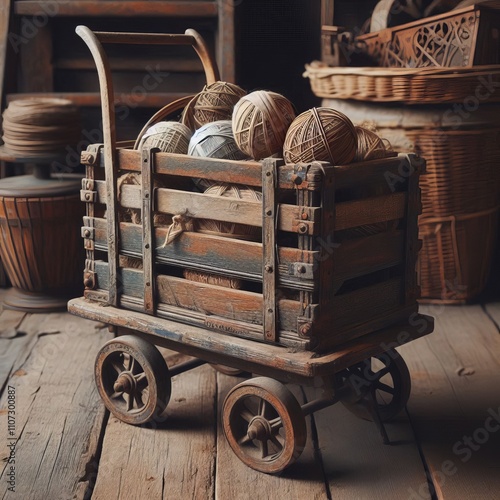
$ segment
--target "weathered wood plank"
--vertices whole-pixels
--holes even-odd
[[[332,324],[332,331],[336,329],[340,330],[344,327],[358,324],[361,319],[364,322],[369,322],[372,317],[394,309],[401,305],[403,285],[402,279],[396,278],[374,285],[362,288],[349,293],[338,295],[333,299],[329,317]]]
[[[310,417],[307,417],[307,441],[306,446],[298,461],[279,475],[269,475],[257,472],[249,468],[236,457],[230,447],[225,437],[219,420],[217,435],[216,491],[215,500],[237,499],[241,500],[279,498],[294,500],[315,499],[328,499],[322,472],[321,465],[318,461],[315,449]],[[218,374],[218,407],[220,416],[223,401],[231,388],[243,380]],[[287,386],[302,404],[303,399],[299,386]]]
[[[155,192],[155,207],[158,212],[170,214],[182,214],[194,218],[209,219],[245,224],[257,227],[262,227],[262,202],[204,195],[200,193],[186,192],[172,189],[158,188]],[[309,234],[316,234],[319,229],[317,223],[321,210],[317,208],[304,208],[300,210],[297,206],[284,204],[280,204],[279,210],[278,229],[290,232],[298,232],[298,224],[302,213],[307,213],[307,220],[300,223],[308,226]],[[123,185],[121,188],[120,205],[125,208],[140,209],[142,205],[141,187],[132,185]],[[96,181],[97,203],[106,203],[106,196],[107,190],[105,181]]]
[[[6,339],[13,338],[17,336],[19,332],[19,328],[22,322],[26,315],[26,313],[19,311],[4,309],[5,310],[0,309],[0,335],[0,339]],[[1,298],[0,296],[0,308],[1,308]]]
[[[405,216],[407,200],[407,193],[394,193],[394,194],[353,201],[338,203],[336,205],[336,216],[335,227],[336,231],[344,230],[349,228],[400,219]]]
[[[220,273],[222,269],[225,276],[241,278],[253,281],[262,281],[262,244],[253,242],[191,232],[183,233],[169,245],[163,246],[168,228],[156,227],[155,250],[156,262],[203,271]],[[320,254],[316,251],[305,251],[293,248],[278,247],[278,259],[280,263],[277,270],[280,285],[298,289],[315,289],[314,279],[317,274],[317,269],[313,268],[311,279],[294,275],[294,263],[300,263],[313,264]],[[141,226],[128,223],[120,223],[120,252],[129,256],[141,258]],[[95,240],[96,250],[107,251],[106,234],[106,219],[92,219],[95,230]]]
[[[217,334],[204,329],[161,318],[157,318],[133,311],[114,308],[80,298],[71,300],[68,304],[68,310],[76,315],[149,334],[155,337],[155,342],[161,342],[164,346],[186,354],[196,356],[216,364],[224,364],[256,373],[265,374],[272,373],[279,379],[288,379],[328,374],[352,365],[370,356],[381,353],[389,347],[394,347],[415,338],[428,334],[433,328],[432,318],[416,315],[412,319],[412,325],[404,325],[403,332],[401,325],[392,327],[348,343],[325,355],[317,355],[311,352],[299,352],[282,347],[269,344],[264,346],[260,343],[223,334]]]
[[[261,212],[262,224],[262,266],[263,270],[262,289],[262,303],[261,314],[265,340],[273,342],[277,341],[277,331],[279,319],[278,303],[277,298],[277,281],[276,277],[277,259],[277,237],[276,233],[277,209],[277,195],[275,187],[277,183],[277,175],[278,167],[285,162],[267,159],[263,163],[263,180]],[[295,324],[293,327],[287,329],[295,329]],[[299,308],[302,306],[298,302]],[[300,313],[300,309],[296,312]]]
[[[334,282],[340,283],[346,280],[398,265],[403,261],[404,237],[402,231],[392,231],[365,237],[342,241],[333,251],[333,256],[335,265]]]
[[[215,465],[216,373],[211,367],[205,366],[182,374],[173,378],[172,396],[166,411],[166,417],[161,417],[161,421],[141,426],[133,426],[122,423],[111,415],[106,431],[97,478],[92,500],[102,500],[149,499],[153,500],[174,499],[197,499],[214,498]],[[171,357],[167,357],[167,362],[172,366]]]
[[[37,337],[37,341],[24,361],[16,363],[15,370],[7,383],[16,390],[16,497],[27,499],[52,498],[67,498],[84,499],[92,473],[98,465],[97,449],[105,413],[93,382],[93,367],[97,350],[110,336],[106,329],[96,328],[96,324],[79,318],[72,318],[65,314],[31,315],[21,327]],[[0,456],[2,460],[0,495],[9,499],[8,485],[6,477],[8,449],[6,440],[0,442]],[[1,399],[1,426],[6,430],[6,392]]]
[[[487,312],[491,317],[496,324],[500,331],[500,302],[496,301],[497,302],[493,302],[486,304],[485,308]]]
[[[36,37],[26,39],[26,43],[21,44],[19,70],[21,74],[19,78],[20,85],[19,92],[22,93],[50,92],[54,87],[53,83],[54,75],[52,63],[53,52],[52,39],[52,31],[50,22],[37,27]]]
[[[218,10],[214,1],[158,1],[145,3],[138,1],[115,1],[97,2],[76,0],[68,2],[64,1],[54,3],[51,9],[57,8],[57,15],[61,16],[118,17],[156,16],[175,17],[216,17]],[[35,0],[25,0],[15,4],[15,13],[19,15],[50,15],[50,10],[45,1]]]
[[[500,398],[498,388],[500,384],[500,336],[497,328],[480,306],[429,306],[421,309],[436,316],[436,331],[433,335],[403,347],[400,351],[408,363],[413,381],[413,389],[408,408],[424,456],[432,476],[438,498],[495,499],[500,491],[500,476],[491,472],[500,466],[498,450],[500,446]],[[411,498],[419,498],[420,488],[415,488],[416,494]]]
[[[217,0],[218,8],[217,43],[217,60],[221,73],[221,80],[228,82],[235,82],[236,77],[235,58],[235,5],[233,1],[221,0]]]
[[[160,153],[157,156],[157,173],[175,176],[183,176],[195,178],[204,178],[216,181],[248,185],[258,187],[262,186],[262,164],[254,161],[236,161],[205,158],[201,162],[199,158],[176,154]],[[396,180],[399,184],[405,180],[404,173],[408,171],[407,159],[405,155],[401,156],[350,164],[345,166],[335,166],[335,189],[343,189],[363,185],[384,184],[390,187]],[[140,151],[121,149],[117,155],[118,168],[122,170],[135,171],[140,171]],[[279,169],[278,185],[280,189],[295,189],[298,185],[294,182],[297,172],[294,165],[287,165]],[[304,186],[304,181],[299,185]]]
[[[213,315],[261,326],[263,322],[262,314],[263,298],[261,294],[212,285],[164,275],[160,275],[156,277],[157,298],[159,303],[175,306],[186,309],[185,313],[188,317],[191,311],[196,311],[209,316]],[[143,272],[127,268],[121,270],[121,282],[123,295],[139,299],[143,299]],[[283,330],[292,331],[296,328],[297,317],[300,313],[301,307],[299,301],[286,300],[279,300],[277,311],[280,325]],[[107,290],[109,285],[108,264],[96,260],[95,267],[97,278],[97,285],[100,289]]]
[[[410,498],[409,491],[412,487],[417,490],[426,480],[424,466],[420,458],[413,431],[405,414],[385,425],[391,442],[390,446],[384,445],[375,424],[358,418],[348,411],[341,403],[314,413],[318,439],[318,446],[332,498],[343,500],[359,499],[382,500],[398,500]],[[306,393],[309,400],[322,396],[320,391],[306,387]],[[422,500],[431,497],[425,495]]]
[[[13,371],[15,366],[20,364],[25,357],[29,354],[32,346],[36,341],[37,335],[36,331],[26,332],[22,325],[23,321],[27,313],[16,311],[10,311],[5,309],[0,312],[0,395]],[[6,291],[1,289],[2,296]],[[0,303],[2,298],[0,295]]]

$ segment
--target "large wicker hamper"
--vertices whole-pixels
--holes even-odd
[[[422,302],[462,303],[473,298],[484,289],[488,277],[498,233],[498,212],[500,201],[500,106],[495,104],[480,105],[474,111],[460,114],[453,105],[442,105],[410,107],[399,103],[377,103],[338,99],[324,99],[323,104],[344,112],[358,124],[367,121],[378,124],[380,135],[390,140],[395,150],[414,150],[427,159],[427,174],[421,181],[423,212],[419,220],[419,236],[423,242],[418,267]]]

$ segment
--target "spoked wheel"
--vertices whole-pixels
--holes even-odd
[[[403,410],[409,399],[411,388],[411,378],[406,363],[396,350],[392,349],[381,355],[371,358],[350,367],[339,374],[343,383],[350,385],[350,397],[341,400],[345,407],[357,416],[366,420],[374,420],[373,411],[370,411],[370,404],[374,406],[382,422],[392,419]]]
[[[305,420],[300,405],[291,392],[282,383],[269,378],[259,377],[241,383],[231,390],[224,401],[222,418],[224,432],[231,447],[240,460],[250,467],[258,471],[266,473],[276,473],[283,470],[294,462],[299,457],[303,450],[306,442],[306,429]]]
[[[162,356],[156,347],[150,343],[138,337],[131,335],[125,335],[109,341],[102,347],[97,356],[95,366],[95,375],[98,391],[107,409],[120,420],[130,424],[142,424],[152,420],[163,412],[169,401],[171,393],[171,380],[167,366]]]
[[[239,376],[246,376],[251,375],[246,372],[237,368],[233,368],[225,365],[217,364],[211,364],[211,367],[217,371],[226,375],[238,377]]]

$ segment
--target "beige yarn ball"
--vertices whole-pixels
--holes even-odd
[[[194,230],[201,233],[210,234],[238,239],[253,241],[258,241],[261,237],[261,228],[247,225],[219,221],[207,219],[197,219],[194,224]],[[262,201],[262,193],[250,187],[223,183],[212,184],[204,193],[213,196],[220,196],[239,200],[258,201]],[[202,272],[185,270],[183,274],[185,278],[192,281],[217,285],[229,288],[241,289],[243,284],[240,279],[230,278]]]
[[[376,133],[364,127],[356,126],[355,128],[357,136],[357,152],[354,161],[357,162],[371,160],[380,158],[384,158],[387,154],[390,144],[386,145],[383,139],[379,137]]]
[[[261,228],[247,225],[213,220],[209,219],[197,219],[195,223],[195,230],[199,232],[219,235],[239,239],[255,241],[261,239]],[[223,183],[216,183],[207,188],[204,193],[211,196],[230,198],[237,200],[242,200],[262,202],[262,193],[250,187]]]
[[[183,123],[193,130],[197,129],[208,123],[224,120],[230,120],[232,116],[234,106],[238,102],[240,98],[246,95],[246,91],[234,84],[220,81],[204,86],[202,91],[195,96],[192,103],[187,106],[183,115]]]
[[[326,161],[334,165],[339,165],[351,163],[356,155],[357,145],[357,135],[353,124],[349,118],[342,113],[330,108],[322,107],[310,109],[298,116],[291,125],[286,136],[284,148],[284,158],[287,163],[308,163],[312,161]]]
[[[180,123],[172,121],[165,121],[157,123],[148,129],[144,134],[139,144],[139,149],[146,147],[154,147],[159,148],[162,152],[182,154],[187,154],[190,140],[192,133],[188,127]]]
[[[277,93],[269,91],[255,91],[241,98],[234,108],[232,122],[234,137],[239,148],[253,159],[260,160],[275,155],[282,155],[283,146],[286,134],[289,127],[296,115],[295,111],[291,102],[283,96]]]

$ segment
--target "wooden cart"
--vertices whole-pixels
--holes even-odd
[[[261,162],[217,160],[164,153],[149,149],[140,150],[115,144],[113,95],[110,71],[101,43],[189,44],[195,48],[202,60],[209,84],[219,76],[200,35],[189,29],[185,35],[162,35],[95,33],[82,26],[76,31],[87,42],[96,62],[101,86],[104,145],[91,145],[81,158],[87,166],[82,191],[87,210],[82,231],[86,249],[85,296],[69,302],[69,312],[114,326],[121,335],[107,343],[97,355],[95,372],[98,390],[108,409],[122,421],[140,425],[158,418],[168,405],[172,376],[207,362],[226,372],[243,371],[263,376],[240,383],[227,395],[222,412],[223,428],[230,445],[240,459],[254,469],[271,474],[281,471],[298,458],[305,444],[305,416],[340,401],[360,417],[374,420],[387,442],[383,422],[395,416],[407,403],[410,391],[410,376],[404,362],[394,348],[433,331],[433,318],[418,314],[415,266],[418,249],[417,218],[420,208],[418,180],[425,163],[413,155],[398,155],[380,160],[336,167],[317,162],[307,165],[285,165],[281,159],[267,159]],[[172,243],[164,244],[168,228],[154,225],[155,213],[213,219],[262,228],[262,242],[240,240],[219,235],[184,232]],[[222,198],[172,187],[154,187],[160,177],[164,182],[190,178],[247,185],[262,190],[262,202]],[[324,387],[324,397],[301,406],[282,382],[294,382]],[[182,268],[242,280],[242,290],[182,278]],[[162,346],[193,356],[192,360],[169,370],[155,345]],[[117,176],[125,172],[140,173],[141,186],[123,186],[117,195]],[[141,225],[119,221],[119,211],[123,208],[141,210]],[[119,267],[120,254],[141,259],[141,270]],[[152,118],[150,124],[186,106],[186,100],[168,106]]]

